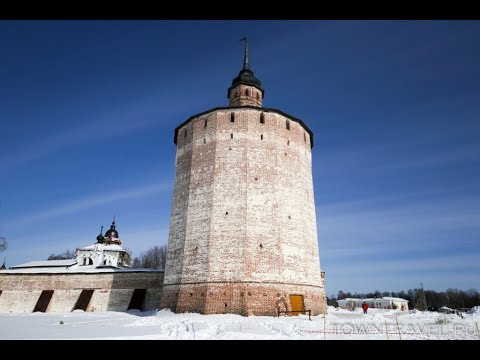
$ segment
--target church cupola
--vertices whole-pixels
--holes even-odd
[[[255,77],[253,71],[250,70],[248,51],[248,40],[246,37],[241,40],[245,42],[244,62],[242,69],[237,77],[233,79],[232,84],[228,90],[227,96],[230,101],[230,107],[243,106],[252,106],[261,107],[264,94],[264,90],[261,85],[261,81]]]
[[[98,243],[104,243],[105,241],[105,239],[103,235],[102,236],[103,232],[103,226],[101,226],[101,230],[100,233],[97,237],[97,239],[96,237]]]
[[[104,243],[109,244],[121,244],[121,240],[119,239],[119,235],[115,225],[115,216],[114,219],[110,228],[108,231],[106,231],[104,238]]]

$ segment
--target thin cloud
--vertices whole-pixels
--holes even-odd
[[[68,203],[59,205],[51,209],[46,209],[33,214],[23,216],[8,223],[4,224],[5,228],[22,226],[30,224],[79,212],[102,205],[121,200],[137,198],[171,189],[172,185],[170,182],[164,182],[162,183],[157,183],[140,186],[134,188],[124,189],[107,194],[94,194],[82,199],[68,202]]]
[[[5,172],[18,165],[30,162],[37,159],[45,157],[69,147],[90,142],[96,140],[119,136],[130,133],[138,129],[142,129],[159,123],[158,113],[158,109],[171,109],[162,111],[162,117],[173,118],[177,117],[178,110],[172,109],[167,106],[170,102],[169,99],[157,94],[139,100],[112,111],[93,116],[94,119],[76,119],[75,122],[83,125],[57,132],[50,136],[28,146],[22,145],[18,150],[14,149],[4,156],[0,158],[0,173]]]

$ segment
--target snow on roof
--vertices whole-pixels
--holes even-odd
[[[120,245],[114,244],[108,244],[110,245],[105,245],[103,249],[109,251],[124,251],[124,250]]]
[[[1,274],[31,274],[60,273],[68,274],[81,273],[107,273],[130,272],[164,272],[164,270],[158,270],[147,268],[126,268],[104,267],[78,266],[73,268],[61,267],[53,267],[17,268],[13,268],[6,270],[1,271]]]
[[[46,268],[57,267],[66,267],[71,266],[77,263],[76,259],[68,259],[64,260],[56,260],[36,261],[32,261],[22,264],[11,267],[12,269],[27,268],[35,268],[42,267]]]
[[[106,245],[100,244],[99,247],[100,249],[108,251],[125,251],[120,245],[116,244],[112,244]],[[95,248],[95,244],[87,246],[80,248],[78,249],[80,250],[92,250]]]
[[[336,301],[354,301],[358,302],[362,301],[379,301],[383,300],[390,301],[403,301],[408,302],[408,300],[402,298],[392,297],[384,297],[380,298],[361,298],[363,299],[357,298],[347,298],[339,300]]]
[[[404,301],[408,302],[408,300],[402,298],[394,297],[383,297],[383,299],[385,299],[395,301]]]

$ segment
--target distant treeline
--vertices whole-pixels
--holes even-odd
[[[480,294],[476,289],[462,290],[450,288],[443,292],[440,292],[432,290],[424,290],[427,306],[429,310],[435,310],[443,306],[444,306],[454,309],[468,309],[480,305]],[[403,298],[409,301],[409,309],[413,309],[421,297],[422,291],[420,287],[406,291],[394,292],[383,291],[385,292],[376,291],[368,293],[353,293],[340,290],[336,296],[333,294],[326,298],[328,305],[337,306],[336,300],[339,300],[347,298],[369,298],[392,297],[396,297]]]

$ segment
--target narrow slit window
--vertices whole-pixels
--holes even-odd
[[[245,95],[248,96],[250,95],[249,90],[250,89],[246,89],[245,91]]]
[[[208,122],[206,118],[204,121],[204,125],[205,129],[207,126],[207,122]]]
[[[286,124],[286,129],[289,130],[290,130],[290,123],[287,119]]]
[[[259,100],[259,94],[257,91],[256,95],[256,99]]]
[[[235,121],[235,115],[232,111],[230,118],[230,121],[233,122]]]
[[[231,139],[233,139],[233,133],[231,133]]]
[[[265,117],[263,111],[260,116],[260,123],[263,124],[265,123]]]
[[[188,137],[187,136],[187,131],[185,128],[184,134],[184,138]]]
[[[290,143],[288,139],[287,141],[287,146],[289,146],[289,142]]]
[[[306,135],[304,131],[304,142],[306,142]]]
[[[261,136],[261,140],[263,140],[263,133]]]

